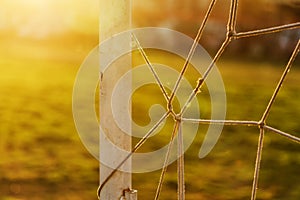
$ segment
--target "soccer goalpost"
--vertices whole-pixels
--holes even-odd
[[[100,186],[98,190],[98,197],[102,200],[137,200],[137,191],[132,189],[132,179],[131,175],[132,169],[131,157],[136,150],[145,142],[159,125],[169,116],[173,116],[176,124],[172,134],[182,137],[181,128],[182,122],[188,123],[207,124],[220,124],[226,126],[254,126],[258,127],[259,133],[256,160],[254,164],[254,172],[251,195],[251,200],[255,200],[258,186],[259,175],[264,141],[265,132],[268,131],[282,136],[287,139],[296,143],[300,143],[300,138],[269,126],[266,121],[275,100],[288,73],[300,50],[300,38],[294,49],[269,102],[260,120],[252,121],[240,120],[196,119],[183,117],[182,113],[187,106],[198,93],[214,67],[214,63],[222,56],[226,48],[232,41],[247,37],[254,37],[260,35],[271,34],[281,31],[300,28],[300,22],[244,32],[237,32],[236,27],[237,18],[238,0],[229,0],[231,3],[225,40],[205,72],[199,79],[196,87],[180,113],[176,114],[171,108],[173,99],[188,66],[193,56],[209,17],[212,12],[217,0],[211,0],[207,12],[185,62],[175,87],[170,96],[166,92],[149,60],[134,34],[125,35],[122,40],[112,40],[106,48],[100,49],[100,148]],[[125,128],[129,134],[124,134],[123,129],[118,126],[114,120],[117,117],[124,122],[128,122],[127,118],[122,119],[123,115],[117,116],[110,110],[112,105],[111,99],[114,94],[114,85],[125,73],[131,69],[131,53],[123,54],[120,49],[131,49],[133,40],[136,40],[135,44],[157,82],[168,104],[167,112],[156,125],[132,148],[131,135],[130,136],[131,126],[129,122]],[[131,0],[100,0],[100,43],[104,42],[120,33],[131,29]],[[178,191],[178,199],[185,200],[184,165],[184,152],[179,160]],[[131,92],[131,79],[127,78],[123,88],[119,92],[116,104],[126,104],[126,95]],[[155,199],[159,199],[162,183],[167,169],[165,165],[162,170],[161,177],[159,182]],[[106,68],[107,55],[114,57],[120,56],[113,62],[109,63],[110,67]],[[120,106],[118,112],[131,112],[125,107]],[[168,162],[171,146],[165,157],[166,164]],[[103,73],[107,69],[110,75]]]
[[[106,142],[107,142],[106,138],[118,147],[129,152],[131,151],[131,138],[129,135],[125,135],[118,127],[114,125],[112,113],[110,111],[110,97],[113,90],[113,82],[116,82],[119,77],[127,70],[131,68],[131,57],[130,54],[117,60],[119,61],[115,63],[110,72],[113,76],[106,77],[105,75],[101,74],[100,82],[101,87],[100,104],[100,120],[101,118],[100,126],[105,133],[100,132],[100,161],[105,160],[112,163],[116,163],[125,158],[117,151],[114,152],[107,147]],[[108,39],[114,35],[131,28],[131,0],[100,0],[100,43]],[[113,176],[109,177],[113,170],[108,166],[101,164],[100,169],[100,185],[105,186],[99,188],[98,195],[99,198],[105,200],[115,200],[120,199],[133,200],[137,200],[137,191],[131,189],[131,160],[129,157],[123,165],[126,166],[126,172],[120,170],[113,173]],[[110,44],[109,48],[104,49],[106,55],[109,54],[113,55],[123,48],[130,48],[130,37],[121,43]],[[105,60],[103,53],[100,49],[100,68],[102,68],[103,60]],[[120,98],[118,103],[120,104],[124,103],[122,98]],[[124,69],[124,63],[129,64]],[[122,97],[125,94],[118,94]],[[127,90],[131,90],[128,86]],[[130,79],[128,83],[130,86]]]

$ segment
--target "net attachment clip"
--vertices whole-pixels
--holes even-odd
[[[137,190],[131,189],[125,189],[124,191],[123,189],[123,194],[120,199],[121,200],[137,200]]]

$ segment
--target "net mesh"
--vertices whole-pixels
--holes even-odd
[[[230,9],[227,22],[227,28],[224,41],[213,58],[211,63],[207,68],[205,72],[198,80],[196,86],[183,107],[181,109],[179,113],[175,113],[173,109],[173,102],[179,87],[193,57],[198,44],[199,43],[210,17],[214,10],[217,0],[211,0],[204,18],[196,36],[193,44],[182,68],[179,76],[172,91],[171,91],[169,95],[160,79],[144,49],[140,44],[137,37],[132,33],[132,37],[138,46],[140,54],[149,68],[150,73],[154,76],[162,94],[167,103],[167,111],[161,118],[144,136],[134,147],[131,152],[125,159],[121,161],[117,168],[109,175],[99,188],[98,193],[99,194],[104,186],[121,166],[146,142],[160,125],[170,116],[174,118],[175,123],[166,155],[165,156],[165,164],[161,171],[159,182],[155,194],[154,199],[159,199],[162,189],[163,184],[167,171],[167,165],[175,136],[178,135],[178,153],[181,155],[177,161],[178,175],[177,181],[178,199],[181,200],[185,199],[185,177],[183,145],[183,138],[181,128],[182,123],[217,124],[223,124],[226,126],[241,126],[258,127],[259,136],[258,141],[251,194],[251,200],[255,200],[257,195],[257,191],[259,179],[264,141],[265,141],[265,132],[270,131],[283,137],[295,143],[300,143],[300,138],[296,136],[270,126],[267,122],[270,112],[286,78],[300,50],[300,41],[298,35],[298,41],[289,59],[273,93],[259,120],[232,120],[196,119],[184,118],[183,114],[191,102],[198,94],[205,83],[206,79],[210,74],[216,63],[224,53],[230,43],[243,38],[248,38],[263,35],[268,35],[283,31],[300,28],[300,22],[282,25],[256,30],[237,32],[237,20],[238,0],[231,0]]]

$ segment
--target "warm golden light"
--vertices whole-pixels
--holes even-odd
[[[0,31],[12,31],[21,36],[39,38],[43,38],[53,34],[59,34],[66,31],[72,31],[88,33],[97,31],[97,27],[90,25],[97,23],[98,17],[98,6],[95,6],[95,0],[79,0],[75,1],[71,0],[66,0],[62,1],[56,0],[16,0],[12,1],[8,0],[2,0],[0,8]]]

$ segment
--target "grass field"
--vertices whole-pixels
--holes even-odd
[[[25,199],[93,199],[98,183],[98,162],[90,156],[81,143],[74,126],[72,115],[72,89],[77,70],[90,49],[98,43],[85,43],[84,39],[76,41],[71,45],[66,42],[64,48],[57,46],[58,42],[54,40],[55,48],[48,43],[25,41],[11,41],[7,48],[1,51],[1,73],[0,86],[1,94],[0,117],[1,121],[0,130],[0,200]]]
[[[15,46],[10,44],[9,48],[1,50],[0,87],[1,98],[0,107],[0,200],[37,200],[44,199],[79,200],[96,199],[96,190],[98,186],[98,162],[87,151],[82,144],[76,132],[72,117],[72,88],[78,68],[90,49],[97,44],[89,43],[84,46],[69,45],[47,48],[42,44],[31,44],[15,42]],[[211,153],[203,159],[198,159],[198,154],[207,125],[200,125],[199,133],[186,155],[186,199],[236,200],[249,199],[251,188],[259,129],[254,127],[225,127],[220,139]],[[227,94],[227,119],[259,120],[283,70],[285,65],[271,63],[257,62],[238,62],[222,60],[217,64],[223,76]],[[261,176],[259,184],[258,199],[277,199],[294,200],[300,198],[300,183],[299,178],[300,160],[299,145],[273,133],[267,132],[264,147]],[[273,108],[267,123],[284,131],[300,136],[300,71],[299,66],[294,65]],[[153,199],[154,192],[159,178],[159,171],[150,173],[133,175],[134,188],[139,190],[139,199]],[[165,182],[161,199],[166,200],[176,199],[176,164],[171,164]],[[147,103],[144,98],[140,101]]]
[[[207,129],[207,125],[200,125],[198,134],[185,156],[186,172],[186,199],[249,199],[250,197],[259,130],[255,127],[236,127],[232,126],[224,127],[221,137],[211,153],[203,159],[198,159],[198,153]],[[263,114],[286,64],[281,64],[262,62],[247,62],[224,60],[217,64],[222,75],[226,89],[227,101],[227,119],[259,120]],[[299,190],[300,186],[298,169],[300,164],[299,144],[291,142],[286,139],[268,131],[265,140],[261,174],[258,193],[258,199],[298,199],[300,195]],[[294,65],[273,107],[267,122],[268,124],[280,129],[299,136],[300,126],[298,120],[300,116],[299,111],[300,100],[298,83],[299,79],[299,68]],[[150,199],[154,196],[160,173],[159,171],[151,173],[134,175],[134,188],[139,190],[139,198],[144,199]],[[169,168],[162,194],[161,199],[171,200],[177,198],[177,166],[174,162]],[[161,134],[149,144],[148,149],[157,149],[166,144],[171,132]],[[182,67],[182,63],[174,58],[166,60],[160,58],[155,53],[149,56],[152,62],[159,61],[170,66],[176,64]],[[209,113],[205,107],[207,103],[203,102],[207,93],[205,89],[199,96],[198,100],[203,103],[201,116],[205,118]],[[136,106],[140,105],[136,110],[141,110],[143,106],[147,107],[148,99],[147,94],[144,90],[145,99],[141,97]],[[188,73],[191,80],[195,82],[195,72]],[[142,118],[138,111],[135,112],[137,120]],[[157,95],[162,96],[156,86]],[[160,102],[164,102],[162,97]]]

